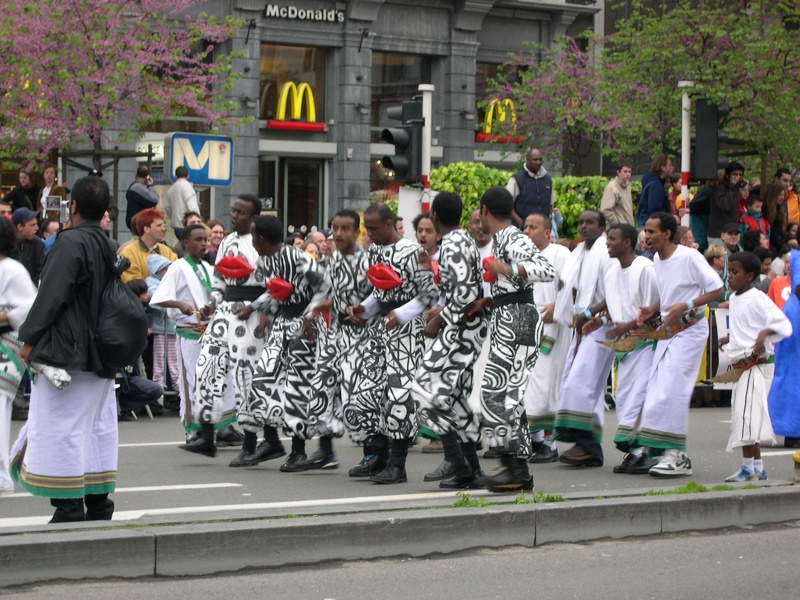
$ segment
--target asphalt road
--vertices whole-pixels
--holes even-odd
[[[335,504],[353,505],[377,497],[438,493],[437,483],[423,483],[423,475],[437,466],[442,458],[442,454],[421,454],[424,439],[412,448],[408,461],[408,484],[381,486],[347,476],[347,470],[358,462],[362,455],[361,449],[346,439],[336,441],[335,448],[342,467],[336,470],[288,474],[278,472],[281,460],[273,460],[254,468],[236,469],[227,466],[239,449],[222,449],[214,460],[176,449],[183,436],[177,417],[165,410],[165,415],[151,421],[146,418],[120,424],[119,474],[117,491],[113,496],[116,506],[115,520],[131,521],[145,516],[174,515],[227,510],[239,510],[250,507],[285,509],[288,514],[298,505]],[[670,487],[686,483],[687,479],[662,480],[643,475],[638,476],[613,474],[611,469],[622,458],[611,442],[611,433],[616,425],[613,411],[607,413],[604,445],[606,464],[601,468],[576,469],[557,463],[532,466],[536,489],[549,493],[582,493],[592,497],[619,490]],[[729,429],[730,408],[696,408],[690,414],[690,454],[694,467],[693,480],[705,485],[718,484],[739,467],[739,456],[724,451]],[[0,527],[45,523],[53,512],[47,500],[33,497],[17,489],[17,493],[0,498]],[[771,481],[793,480],[792,451],[777,447],[765,450],[767,470]],[[498,460],[486,460],[483,467],[491,469],[499,465]],[[13,422],[12,435],[14,440],[21,423]],[[310,452],[316,447],[316,440],[309,443]]]
[[[361,561],[198,578],[167,578],[35,585],[5,590],[0,593],[16,599],[105,600],[110,597],[132,600],[173,597],[201,598],[208,600],[238,598],[290,598],[294,600],[420,599],[595,598],[679,599],[789,598],[798,596],[797,544],[800,534],[800,522],[778,526],[741,529],[578,544],[553,544],[531,549],[515,547],[498,550],[483,550],[442,557]]]

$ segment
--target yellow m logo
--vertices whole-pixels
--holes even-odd
[[[286,119],[287,107],[291,99],[291,105],[290,120],[299,120],[301,116],[304,103],[306,108],[306,121],[313,124],[316,120],[315,104],[312,90],[309,84],[305,83],[301,83],[298,85],[293,82],[287,82],[281,88],[278,100],[276,115],[276,120],[282,121]]]
[[[492,123],[495,117],[498,122],[505,122],[507,117],[514,124],[516,120],[516,116],[513,102],[509,99],[492,99],[486,112],[482,130],[484,134],[491,134],[492,128]]]

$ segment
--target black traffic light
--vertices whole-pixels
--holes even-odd
[[[401,106],[392,107],[388,109],[387,113],[390,119],[400,121],[400,125],[396,127],[383,129],[381,136],[382,141],[395,145],[395,154],[391,156],[383,156],[381,165],[386,169],[394,171],[394,179],[414,184],[421,178],[422,164],[422,130],[424,121],[422,113],[422,104],[420,100],[404,101]]]
[[[719,168],[727,164],[727,160],[719,160],[719,147],[721,142],[727,141],[728,135],[720,130],[720,120],[730,112],[729,106],[721,105],[714,105],[705,100],[701,99],[696,101],[695,110],[695,128],[694,169],[692,175],[693,179],[715,179]]]

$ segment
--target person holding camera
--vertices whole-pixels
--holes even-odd
[[[154,181],[147,165],[142,164],[138,167],[135,180],[126,192],[127,205],[125,221],[128,228],[131,229],[131,219],[138,213],[143,210],[156,207],[160,199],[158,193],[153,189]]]
[[[713,190],[710,203],[707,236],[709,246],[714,244],[722,246],[723,244],[721,237],[725,226],[730,223],[738,223],[740,216],[740,189],[744,184],[743,178],[744,166],[736,161],[732,161],[726,166],[724,177]]]

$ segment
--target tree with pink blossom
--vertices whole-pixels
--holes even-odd
[[[21,160],[40,160],[53,150],[88,146],[95,150],[94,166],[99,169],[101,152],[110,144],[135,138],[147,126],[167,116],[191,115],[202,119],[208,129],[230,129],[237,121],[235,106],[225,95],[235,77],[231,70],[232,53],[214,53],[215,46],[229,39],[241,24],[229,17],[223,20],[204,15],[189,16],[203,1],[193,0],[0,0],[0,21],[4,35],[0,37],[0,155]]]

